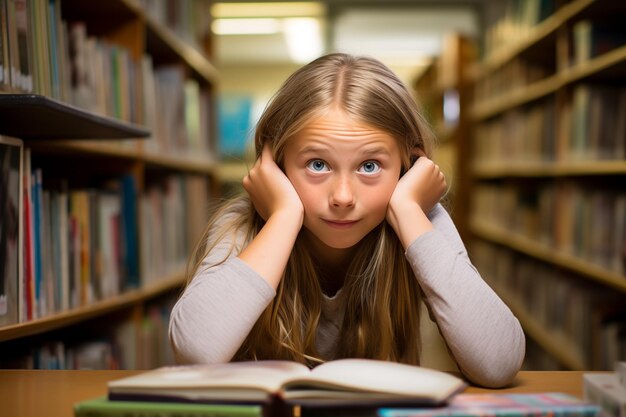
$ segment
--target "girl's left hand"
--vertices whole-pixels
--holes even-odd
[[[445,177],[437,164],[420,152],[420,156],[410,169],[401,177],[390,199],[387,212],[387,220],[404,242],[402,235],[408,232],[407,228],[400,227],[400,223],[404,220],[412,223],[421,211],[423,220],[427,220],[426,216],[439,201],[448,189]],[[406,236],[406,240],[410,240],[413,236]],[[412,235],[417,231],[413,230]],[[400,232],[405,229],[404,233]]]
[[[444,175],[439,166],[422,154],[413,165],[400,179],[390,199],[390,206],[396,206],[397,209],[402,205],[413,205],[417,204],[425,214],[428,214],[444,195],[447,189],[447,184]]]

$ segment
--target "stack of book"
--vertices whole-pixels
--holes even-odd
[[[602,408],[570,395],[559,393],[503,394],[498,393],[476,394],[461,393],[467,385],[463,380],[449,373],[398,363],[365,359],[342,359],[324,363],[311,370],[305,365],[288,361],[257,361],[220,364],[165,367],[110,382],[108,386],[108,397],[88,400],[74,404],[75,417],[137,417],[141,416],[234,417],[306,416],[439,417],[535,417],[556,416],[579,417],[599,417]]]
[[[587,401],[600,405],[602,408],[602,417],[626,417],[626,362],[618,362],[615,366],[615,372],[607,373],[588,373],[583,375],[583,384],[584,396]]]
[[[342,413],[356,409],[373,411],[382,406],[395,407],[442,406],[451,398],[466,387],[466,383],[454,375],[434,370],[393,362],[362,359],[343,359],[324,363],[311,370],[306,366],[297,362],[269,360],[220,364],[164,367],[122,379],[110,382],[108,386],[108,397],[88,400],[75,404],[75,417],[119,417],[152,416],[169,417],[178,416],[197,417],[290,416],[302,411],[303,415],[308,413],[332,410]]]

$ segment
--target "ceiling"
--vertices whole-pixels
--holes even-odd
[[[341,51],[375,56],[390,65],[401,66],[416,66],[438,53],[445,33],[455,31],[471,36],[478,36],[478,31],[482,0],[442,0],[438,1],[414,0],[377,1],[371,0],[328,0],[320,2],[325,12],[315,18],[319,20],[324,48],[322,52]],[[294,60],[289,51],[286,35],[280,33],[252,35],[248,34],[228,35],[214,35],[217,66],[237,66],[294,64]],[[246,14],[251,15],[263,2],[253,0],[248,2]],[[235,4],[240,2],[227,0],[221,3]],[[294,2],[277,2],[285,4]]]

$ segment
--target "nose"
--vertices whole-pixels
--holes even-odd
[[[355,196],[354,191],[350,182],[348,178],[339,178],[331,191],[330,196],[330,203],[334,208],[350,207],[354,206],[355,200]]]

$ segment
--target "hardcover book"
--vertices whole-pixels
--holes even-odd
[[[74,405],[74,417],[81,417],[192,417],[259,417],[263,416],[262,407],[257,405],[231,405],[209,404],[190,404],[155,402],[115,401],[111,401],[104,398],[96,398],[79,402]]]
[[[337,406],[441,404],[466,386],[465,382],[453,375],[439,371],[392,362],[362,359],[343,359],[324,363],[311,370],[305,365],[288,361],[257,361],[161,368],[134,376],[110,382],[108,388],[109,400],[172,401],[218,403],[246,403],[269,404],[273,402],[306,406]]]

